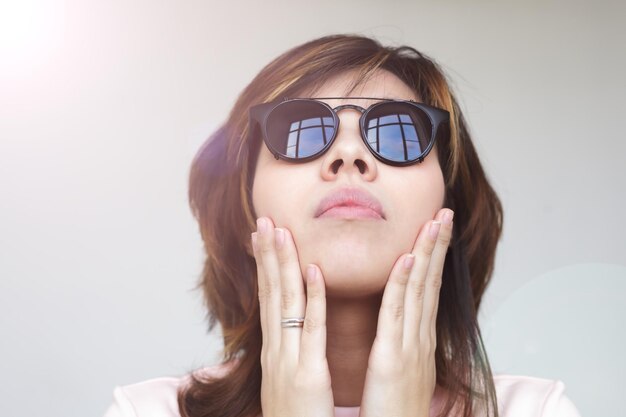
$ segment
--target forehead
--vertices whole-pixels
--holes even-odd
[[[350,71],[339,74],[329,78],[319,85],[306,91],[306,97],[370,97],[409,100],[419,101],[419,99],[413,90],[395,75],[388,71],[384,70],[376,70],[367,80],[363,81],[351,91],[350,90],[358,76],[358,71]],[[358,104],[364,107],[370,104],[368,100],[361,100]],[[334,105],[342,104],[342,102],[350,102],[350,100],[333,100]]]

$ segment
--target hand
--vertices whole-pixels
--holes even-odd
[[[263,337],[261,356],[262,375],[261,392],[262,413],[264,417],[334,417],[334,404],[330,373],[326,356],[326,311],[325,286],[320,269],[313,265],[312,282],[307,275],[307,292],[305,304],[304,286],[296,249],[292,236],[287,229],[275,229],[270,219],[261,217],[257,222],[257,232],[252,233],[252,243],[257,267],[261,324]],[[304,327],[281,328],[281,318],[305,317]],[[281,233],[285,244],[279,244]]]
[[[435,217],[442,225],[429,221],[422,228],[410,255],[401,256],[394,266],[384,291],[378,320],[377,333],[369,357],[359,417],[428,417],[436,382],[435,354],[436,344],[436,321],[444,261],[451,238],[452,228],[452,215],[449,224],[443,221],[445,212],[452,210],[442,208]],[[414,255],[414,265],[408,269],[403,265],[410,256]],[[434,230],[435,238],[428,232]]]

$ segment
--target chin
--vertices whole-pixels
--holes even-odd
[[[322,272],[327,296],[342,297],[347,298],[369,296],[383,292],[392,269],[397,257],[385,257],[385,251],[381,251],[380,248],[368,248],[371,250],[356,250],[353,246],[348,250],[339,250],[331,252],[327,252],[323,256],[319,254],[311,256],[310,261],[305,260],[303,269],[309,263],[317,264]]]

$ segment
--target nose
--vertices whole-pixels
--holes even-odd
[[[355,106],[341,106],[345,108],[340,109],[337,113],[340,120],[338,130],[334,141],[329,149],[324,156],[322,167],[322,177],[327,180],[332,180],[341,174],[349,177],[361,175],[362,180],[371,181],[377,176],[377,161],[365,144],[361,136],[359,121],[362,112]]]

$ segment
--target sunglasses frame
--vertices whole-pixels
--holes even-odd
[[[339,130],[340,120],[337,112],[344,109],[354,109],[362,112],[359,121],[362,140],[373,155],[379,160],[386,164],[394,166],[407,166],[422,162],[434,146],[439,129],[443,123],[449,124],[449,111],[411,100],[400,100],[383,98],[367,97],[317,97],[315,98],[288,98],[255,105],[250,108],[249,115],[250,131],[253,131],[254,124],[257,124],[260,128],[263,139],[267,147],[277,160],[281,159],[289,162],[302,163],[319,158],[332,146]],[[388,103],[406,103],[423,111],[431,121],[431,134],[427,147],[418,158],[408,161],[399,162],[388,159],[373,150],[367,140],[365,121],[370,111]],[[316,102],[327,108],[334,121],[334,132],[324,147],[317,153],[301,158],[294,158],[286,156],[273,149],[268,138],[266,125],[268,117],[275,108],[288,102],[295,101]],[[321,100],[329,100],[332,99],[347,99],[354,100],[359,99],[378,100],[379,102],[373,104],[367,108],[352,104],[346,104],[333,107]],[[253,135],[253,140],[257,140],[257,135]]]

